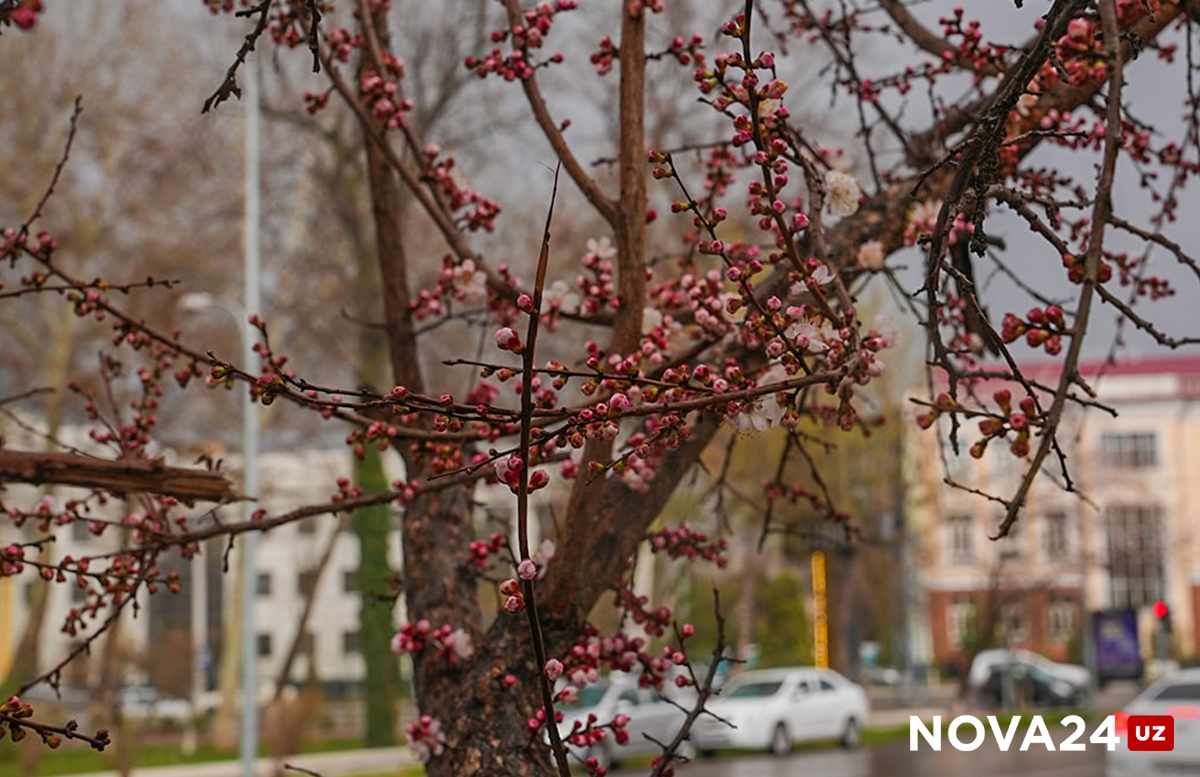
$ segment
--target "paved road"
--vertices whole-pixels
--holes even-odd
[[[927,751],[909,752],[908,742],[896,742],[851,752],[834,750],[798,753],[785,758],[751,755],[699,761],[679,769],[680,777],[801,777],[808,774],[829,777],[1098,777],[1103,774],[1104,751],[1095,747],[1083,752],[1048,752],[1040,745],[1022,754],[1015,745],[1011,752],[1003,753],[991,742],[973,753],[950,751],[944,744],[941,752]],[[646,769],[613,773],[621,777],[644,777]]]

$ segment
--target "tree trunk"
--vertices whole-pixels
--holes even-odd
[[[359,543],[360,557],[356,583],[361,602],[360,627],[360,648],[365,666],[363,697],[365,708],[365,725],[364,744],[369,747],[391,746],[396,742],[396,700],[399,690],[398,661],[389,648],[395,629],[392,614],[394,602],[391,592],[393,572],[388,559],[388,539],[393,523],[388,504],[358,509],[352,517],[352,527]],[[388,490],[380,453],[368,445],[366,458],[354,462],[355,481],[367,494]]]

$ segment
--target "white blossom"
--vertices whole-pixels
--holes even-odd
[[[579,312],[581,299],[578,293],[572,290],[570,286],[563,280],[557,280],[552,283],[543,296],[541,313],[546,314],[556,307],[563,314],[573,315]]]
[[[886,256],[882,242],[878,240],[872,240],[864,243],[860,246],[857,256],[857,262],[860,267],[872,270],[878,270],[883,268]]]
[[[617,255],[617,251],[608,236],[603,236],[593,239],[589,239],[586,243],[587,252],[603,260],[611,259]]]
[[[487,277],[485,272],[477,269],[472,259],[466,259],[455,269],[452,280],[452,285],[466,303],[471,304],[479,304],[485,302],[487,298],[486,287]]]
[[[839,216],[850,216],[858,210],[860,197],[862,192],[857,179],[851,175],[837,170],[826,171],[825,180],[827,202],[830,212]]]

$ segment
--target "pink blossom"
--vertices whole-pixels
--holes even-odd
[[[518,575],[521,579],[526,581],[535,579],[538,571],[536,563],[528,559],[522,559],[517,568]]]
[[[544,664],[544,671],[546,678],[552,682],[556,680],[562,675],[564,668],[563,664],[558,659],[552,658]]]
[[[512,327],[504,327],[496,331],[495,336],[497,347],[503,350],[511,351],[515,353],[522,353],[523,347],[519,334]]]

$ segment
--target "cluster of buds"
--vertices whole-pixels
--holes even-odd
[[[459,214],[455,222],[469,231],[483,230],[489,232],[494,231],[495,221],[501,209],[499,204],[467,185],[468,178],[457,165],[455,158],[451,156],[438,156],[439,148],[432,144],[426,148],[428,163],[424,177],[437,184],[444,200],[452,212]],[[474,268],[474,262],[466,259]]]
[[[405,730],[409,740],[409,745],[415,756],[421,763],[426,763],[434,757],[439,756],[444,752],[446,739],[439,720],[428,715],[422,715],[417,722],[407,725]]]
[[[339,477],[336,482],[338,488],[337,492],[331,495],[330,501],[337,502],[361,496],[363,492],[361,486],[353,484],[349,478],[345,477]]]
[[[728,541],[724,538],[711,538],[705,533],[694,529],[686,522],[675,528],[668,527],[651,533],[647,536],[652,553],[664,552],[672,559],[684,558],[690,561],[701,559],[715,563],[720,568],[726,568],[727,560],[724,554],[728,547]]]
[[[0,577],[17,575],[24,570],[25,554],[25,547],[17,544],[11,544],[6,547],[0,548]]]
[[[494,462],[494,467],[497,479],[509,487],[514,494],[519,492],[520,488],[521,471],[524,467],[524,460],[518,455],[514,454],[505,459],[499,459]],[[528,492],[532,493],[547,486],[550,480],[550,475],[545,469],[530,471],[528,478]]]
[[[34,711],[32,705],[21,701],[16,695],[10,697],[0,705],[0,718],[4,719],[7,724],[7,729],[13,742],[20,742],[26,735],[26,729],[19,722],[31,718]],[[0,724],[0,739],[4,736],[6,729],[4,725]],[[56,737],[56,741],[50,747],[56,747],[61,743],[61,739]]]
[[[618,56],[618,49],[611,37],[606,35],[602,37],[598,45],[598,49],[590,55],[590,62],[596,67],[597,74],[603,76],[610,72]]]
[[[916,418],[917,424],[923,429],[929,429],[938,419],[944,413],[953,413],[962,409],[959,403],[946,392],[943,392],[938,394],[934,401],[933,406],[925,413],[919,414]]]
[[[1063,255],[1062,262],[1068,273],[1068,279],[1075,284],[1082,284],[1086,276],[1086,262],[1084,257],[1069,253]],[[1108,282],[1112,276],[1112,267],[1108,262],[1101,260],[1098,267],[1097,280],[1102,284]]]
[[[452,629],[450,625],[446,624],[434,631],[430,636],[437,651],[437,657],[446,660],[450,667],[457,666],[459,662],[469,659],[474,653],[473,641],[469,633],[460,628]]]
[[[1011,313],[1005,315],[1002,327],[1002,337],[1005,343],[1010,343],[1023,336],[1030,347],[1036,348],[1043,347],[1049,355],[1057,355],[1062,350],[1062,338],[1067,329],[1063,310],[1059,305],[1053,304],[1043,309],[1035,307],[1028,312],[1024,320]]]
[[[649,597],[636,595],[629,586],[624,586],[617,591],[615,604],[622,609],[651,636],[660,637],[664,635],[671,623],[673,616],[672,610],[668,607],[664,606],[652,610],[648,608],[649,602]]]
[[[529,79],[539,65],[531,64],[528,52],[542,48],[558,13],[574,10],[578,5],[575,0],[558,0],[553,4],[543,1],[535,7],[524,12],[522,21],[509,28],[492,31],[490,38],[493,44],[499,44],[511,39],[513,52],[506,56],[497,47],[484,57],[468,56],[464,63],[467,69],[472,70],[482,79],[493,73],[509,81]],[[563,61],[562,53],[555,53],[548,58],[548,62],[557,64]]]
[[[415,623],[407,622],[401,624],[397,633],[391,641],[391,650],[395,655],[410,654],[415,655],[423,649],[432,629],[431,625],[427,619],[421,619]]]
[[[431,643],[435,648],[437,657],[444,660],[452,667],[457,666],[459,662],[470,658],[474,653],[473,641],[469,633],[461,628],[454,628],[447,624],[434,630],[427,619],[422,619],[414,623],[408,622],[402,623],[391,641],[391,651],[397,655],[409,654],[414,656],[424,649],[427,643]]]
[[[521,612],[525,608],[526,602],[519,581],[513,578],[505,579],[500,585],[499,589],[501,596],[504,597],[504,609],[508,612],[514,614]]]
[[[472,542],[469,549],[470,559],[479,569],[485,567],[491,557],[499,553],[502,548],[506,546],[505,539],[501,533],[497,532],[492,534],[487,541],[477,540]]]
[[[1023,458],[1030,453],[1030,444],[1031,428],[1039,423],[1039,414],[1036,401],[1028,395],[1019,402],[1019,411],[1013,411],[1011,392],[1003,389],[995,392],[993,398],[1001,413],[982,419],[979,423],[980,432],[985,436],[971,446],[970,455],[977,459],[982,458],[989,443],[994,439],[1007,436],[1010,431],[1014,433],[1014,438],[1010,445],[1010,450],[1015,457]]]
[[[391,59],[388,76],[381,75],[372,69],[360,79],[359,86],[360,98],[364,104],[377,119],[390,129],[402,127],[406,121],[405,114],[413,109],[414,104],[411,99],[399,97],[397,79],[403,78],[405,69],[402,60]]]

